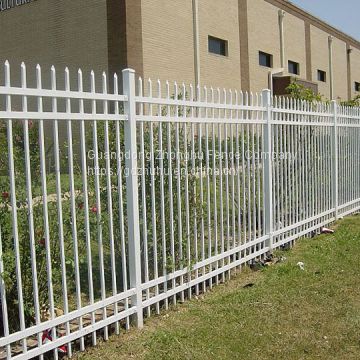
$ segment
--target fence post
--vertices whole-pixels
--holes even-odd
[[[135,318],[136,327],[143,328],[143,322],[142,296],[141,285],[141,256],[140,235],[138,189],[137,164],[137,149],[136,126],[135,77],[135,71],[131,69],[126,69],[122,71],[123,77],[123,88],[124,94],[129,98],[124,103],[124,112],[129,118],[125,122],[124,129],[126,160],[126,166],[129,172],[126,178],[127,213],[128,219],[129,263],[130,288],[135,288],[136,292],[131,301],[131,307],[136,306],[137,310]]]
[[[335,219],[338,220],[338,149],[338,136],[337,113],[337,104],[335,100],[331,100],[331,111],[333,115],[334,127],[333,125],[332,148],[333,167],[332,174],[332,191],[333,205],[335,209]]]
[[[272,180],[272,113],[271,94],[271,90],[263,90],[262,95],[263,106],[265,107],[265,118],[266,122],[264,125],[264,151],[265,155],[264,160],[264,208],[265,230],[265,234],[268,234],[270,236],[269,243],[269,248],[271,252],[273,248],[273,204],[272,187],[273,189]]]

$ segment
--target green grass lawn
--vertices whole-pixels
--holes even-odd
[[[114,335],[109,341],[78,355],[79,359],[207,359],[287,359],[360,359],[360,215],[344,219],[335,226],[336,231],[334,235],[324,235],[311,239],[303,239],[291,250],[281,255],[286,256],[286,261],[257,272],[247,269],[227,283],[219,286],[207,293],[159,316],[155,316],[147,320],[143,331],[133,330],[118,337]],[[305,265],[305,271],[300,270],[297,264],[301,260]],[[253,287],[243,287],[252,282]]]

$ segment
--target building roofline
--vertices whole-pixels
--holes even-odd
[[[287,0],[264,0],[267,2],[282,9],[291,14],[303,19],[304,21],[308,21],[311,25],[313,25],[343,41],[352,46],[360,50],[360,41],[338,29],[324,21],[298,6]]]

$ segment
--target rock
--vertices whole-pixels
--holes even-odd
[[[334,232],[335,231],[328,228],[324,227],[322,228],[321,229],[321,234],[333,234]]]
[[[298,262],[297,265],[300,269],[301,270],[305,270],[304,265],[304,263],[302,262]]]

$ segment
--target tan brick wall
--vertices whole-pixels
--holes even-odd
[[[76,71],[79,66],[84,69],[85,89],[89,86],[88,75],[91,68],[96,69],[98,89],[102,70],[107,71],[110,63],[111,71],[119,71],[126,65],[136,68],[138,74],[148,78],[191,83],[195,83],[193,23],[192,0],[125,0],[92,0],[66,0],[60,1],[41,0],[0,13],[2,37],[0,43],[0,63],[9,58],[13,66],[12,78],[15,83],[19,84],[19,67],[21,60],[28,64],[29,84],[34,85],[34,67],[38,61],[46,72],[53,63],[58,71],[59,87],[63,86],[64,67],[69,65],[72,76],[72,86],[76,88]],[[277,1],[251,0],[199,0],[199,25],[201,84],[221,88],[241,88],[241,76],[250,76],[250,90],[258,92],[268,87],[268,68],[259,66],[258,50],[273,54],[273,68],[280,68],[280,41],[278,13]],[[285,62],[292,60],[300,63],[300,78],[306,78],[306,52],[304,22],[304,16],[289,10],[284,18],[285,36]],[[328,33],[311,24],[310,29],[311,44],[312,80],[317,82],[317,69],[325,70],[327,74],[327,83],[319,83],[319,90],[326,98],[330,96],[330,79],[328,53]],[[348,92],[345,42],[334,37],[334,86],[335,96],[346,100]],[[247,2],[249,74],[241,74],[240,63],[240,45],[246,43],[241,41],[239,34],[239,3]],[[208,53],[208,35],[221,38],[229,42],[228,58]],[[360,50],[354,48],[351,58],[352,81],[351,88],[354,94],[354,81],[360,77]],[[44,86],[49,86],[49,76],[44,76]],[[3,71],[0,71],[0,83],[3,82]],[[123,20],[121,29],[115,25]],[[114,11],[119,13],[119,18],[113,15]]]
[[[0,85],[4,80],[3,69],[2,65],[7,58],[11,65],[11,76],[12,84],[19,86],[20,82],[20,65],[23,60],[27,64],[28,86],[36,87],[35,72],[36,63],[40,63],[42,71],[43,88],[50,88],[50,66],[55,65],[57,72],[57,84],[59,89],[64,89],[64,70],[66,66],[70,69],[71,89],[78,89],[77,72],[79,67],[83,69],[84,85],[85,90],[90,90],[90,70],[94,69],[96,76],[97,90],[101,90],[101,73],[108,70],[107,13],[106,0],[64,0],[60,1],[46,0],[39,0],[0,13],[0,19],[2,36],[0,43]],[[65,123],[61,123],[59,127],[60,142],[65,141],[66,137]],[[12,97],[12,103],[13,109],[18,110],[21,106],[21,97]],[[34,111],[37,107],[36,98],[28,98],[29,111]],[[51,111],[51,99],[43,98],[44,111]],[[51,138],[52,131],[50,122],[45,122],[45,133]],[[58,111],[65,111],[65,101],[58,99]],[[79,127],[75,123],[73,129],[74,139],[78,136]],[[78,103],[72,101],[72,110],[76,111]],[[4,107],[4,97],[0,97],[0,108]],[[86,111],[90,111],[90,102],[85,102]],[[74,151],[80,151],[76,145]],[[46,148],[50,145],[46,142]]]
[[[213,0],[199,0],[200,50],[200,56],[202,85],[224,88],[241,89],[240,64],[240,51],[238,5],[238,0],[215,1]],[[208,35],[228,41],[228,56],[223,56],[209,53],[208,48]]]
[[[100,72],[108,69],[107,21],[106,0],[64,0],[60,1],[42,0],[17,7],[0,13],[1,29],[2,34],[0,44],[0,60],[2,64],[7,58],[13,66],[13,81],[19,82],[19,68],[21,61],[25,61],[28,67],[29,79],[29,85],[34,85],[34,66],[39,62],[42,66],[44,73],[44,85],[49,86],[49,78],[45,73],[49,71],[51,64],[55,65],[58,71],[59,87],[63,82],[65,65],[69,67],[73,78],[77,78],[76,72],[79,66],[83,68],[85,80],[87,79],[89,70],[94,68],[100,76]],[[1,70],[0,81],[3,75]]]
[[[126,34],[124,34],[126,45],[126,66],[135,70],[138,76],[143,76],[143,70],[144,72],[143,63],[143,44],[142,13],[142,0],[119,0],[125,3],[126,19],[123,20],[126,22],[125,26]],[[120,1],[118,0],[114,0],[115,1]]]
[[[334,99],[348,100],[348,95],[347,72],[347,56],[346,43],[334,37],[333,42],[333,67],[334,89]]]
[[[194,83],[195,79],[194,72],[193,29],[192,2],[187,0],[167,1],[169,0],[142,0],[142,23],[143,49],[144,79],[150,78],[155,81],[159,79],[163,81]]]
[[[330,79],[329,62],[328,39],[328,34],[321,30],[311,25],[311,38],[312,68],[312,75],[313,81],[318,83],[319,89],[319,93],[323,95],[327,98],[331,97],[330,96]],[[316,81],[318,78],[317,74],[318,70],[326,71],[326,83]],[[346,82],[346,73],[344,73],[344,77],[343,81]]]
[[[143,53],[144,65],[144,77],[148,78],[173,81],[195,84],[193,20],[193,14],[192,1],[184,0],[173,2],[162,0],[154,2],[153,0],[142,0]],[[225,3],[211,0],[199,0],[199,40],[201,85],[224,88],[240,88],[240,47],[238,17],[238,0],[230,0]],[[229,52],[227,57],[215,55],[208,52],[208,35],[217,37],[228,41],[228,48]]]
[[[360,83],[360,50],[356,49],[353,49],[350,56],[351,66],[351,84],[352,98],[356,96],[356,95],[360,95],[360,92],[355,92],[355,81]]]
[[[305,32],[305,25],[303,20],[296,17],[288,13],[286,13],[284,20],[285,51],[285,67],[287,72],[288,60],[294,61],[300,64],[300,72],[299,77],[306,80],[306,55]]]
[[[280,68],[280,38],[278,18],[278,9],[262,0],[248,0],[248,17],[249,39],[249,53],[250,75],[250,86],[252,91],[258,92],[265,88],[268,88],[268,73],[270,69],[259,65],[259,50],[273,55],[273,68]]]
[[[311,26],[312,56],[312,61],[313,71],[312,69],[313,80],[319,84],[319,92],[327,98],[330,98],[330,80],[329,57],[329,51],[328,42],[329,34],[315,27]],[[333,54],[333,75],[334,99],[338,99],[347,100],[348,96],[347,71],[347,62],[346,43],[334,37],[333,38],[332,52]],[[318,69],[326,71],[327,76],[326,83],[317,81],[317,73]]]

